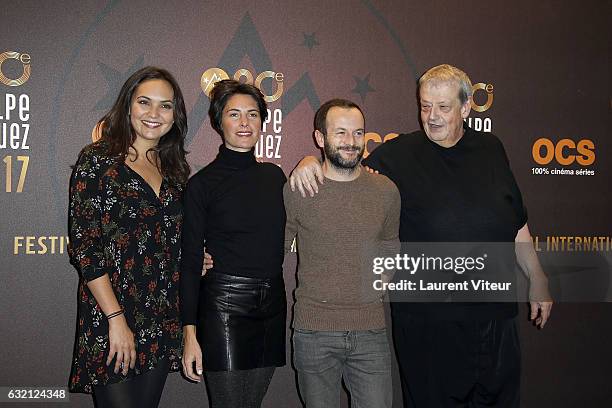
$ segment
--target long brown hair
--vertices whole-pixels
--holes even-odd
[[[189,176],[190,168],[186,160],[186,152],[184,148],[184,144],[187,131],[187,121],[183,95],[177,82],[167,70],[155,67],[149,66],[141,69],[132,74],[123,85],[117,98],[111,109],[98,121],[97,126],[101,133],[101,140],[107,144],[109,156],[116,157],[122,162],[126,159],[129,149],[134,143],[136,136],[131,125],[129,114],[132,97],[135,90],[143,82],[154,79],[164,80],[171,85],[174,95],[173,99],[174,122],[171,128],[165,135],[161,137],[157,145],[153,150],[158,154],[160,171],[165,176],[177,183],[184,184]]]

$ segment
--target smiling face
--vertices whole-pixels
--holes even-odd
[[[136,136],[136,143],[143,143],[156,145],[161,137],[167,133],[172,127],[174,119],[174,107],[173,103],[174,93],[172,87],[167,81],[159,79],[151,79],[143,82],[137,87],[132,96],[130,107],[130,122],[133,130]]]
[[[227,101],[222,113],[221,125],[225,146],[229,149],[242,152],[246,152],[252,149],[258,141],[262,125],[262,120],[256,100],[252,96],[244,94],[233,94]]]
[[[364,116],[357,108],[351,108],[333,107],[327,112],[326,123],[326,133],[324,136],[319,130],[315,131],[315,135],[318,145],[324,149],[325,158],[335,169],[352,171],[357,167],[360,162],[363,155],[365,143]]]
[[[429,139],[443,147],[449,147],[454,146],[463,134],[463,119],[468,117],[470,110],[470,102],[469,98],[463,105],[460,101],[459,96],[459,85],[454,82],[438,82],[430,81],[425,83],[421,86],[419,91],[420,99],[420,114],[423,127],[426,134]]]

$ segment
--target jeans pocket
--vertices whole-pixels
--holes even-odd
[[[334,358],[333,345],[329,344],[329,340],[316,333],[316,331],[296,329],[292,338],[293,348],[293,361],[295,368],[299,371],[309,373],[320,373],[333,367],[336,363],[336,358]]]
[[[365,335],[360,338],[357,349],[361,357],[360,363],[362,371],[372,374],[385,374],[390,372],[391,364],[391,353],[386,329],[373,329],[365,331]]]

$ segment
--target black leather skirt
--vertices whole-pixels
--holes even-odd
[[[204,369],[210,371],[220,371],[243,370],[264,367],[284,366],[286,362],[286,298],[283,277],[264,279],[228,275],[211,271],[201,280],[197,335],[199,343],[202,349]]]

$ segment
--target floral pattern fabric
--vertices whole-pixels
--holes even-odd
[[[179,316],[178,292],[179,284],[180,240],[182,220],[181,198],[183,187],[163,178],[159,198],[141,176],[125,164],[106,154],[106,146],[102,141],[84,148],[73,171],[70,184],[69,227],[70,242],[69,251],[71,262],[79,272],[77,335],[69,384],[70,391],[92,393],[92,386],[116,383],[153,369],[161,358],[169,359],[171,371],[178,371],[180,367],[182,332]],[[107,367],[106,362],[109,349],[108,324],[107,319],[87,286],[87,282],[103,275],[108,274],[113,289],[119,303],[124,310],[127,323],[134,334],[137,357],[135,369],[130,369],[127,376],[113,373],[114,363]]]

